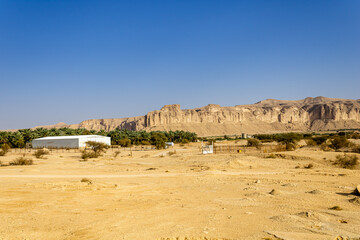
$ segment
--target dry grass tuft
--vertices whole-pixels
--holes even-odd
[[[33,160],[28,158],[22,157],[20,157],[15,160],[9,163],[9,165],[33,165]]]

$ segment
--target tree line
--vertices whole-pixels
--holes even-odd
[[[132,145],[154,145],[158,148],[166,147],[164,143],[168,141],[178,143],[185,143],[194,142],[198,139],[196,133],[184,131],[153,131],[149,132],[143,131],[132,131],[124,129],[123,130],[117,129],[110,131],[106,131],[102,130],[98,131],[94,130],[88,130],[84,128],[75,129],[67,128],[53,128],[49,129],[43,128],[38,128],[34,129],[21,129],[14,132],[0,131],[0,147],[6,145],[12,148],[23,148],[34,139],[50,136],[61,136],[84,135],[99,135],[111,137],[111,141],[112,145],[120,145],[124,147],[128,147]]]

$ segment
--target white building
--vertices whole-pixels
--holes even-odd
[[[86,142],[91,141],[100,142],[104,143],[108,145],[111,145],[111,139],[112,138],[103,136],[95,135],[79,135],[75,136],[53,136],[40,138],[32,140],[32,147],[35,148],[83,148],[86,146]]]
[[[213,154],[213,145],[205,145],[207,146],[202,146],[202,154]]]

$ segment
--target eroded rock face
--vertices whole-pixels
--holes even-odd
[[[150,112],[144,116],[118,119],[101,119],[87,120],[75,125],[70,125],[70,127],[81,127],[89,129],[100,130],[102,129],[108,131],[116,128],[134,130],[183,130],[195,132],[200,136],[215,135],[249,133],[266,133],[290,131],[309,131],[360,128],[360,100],[354,100],[336,99],[321,97],[317,97],[294,101],[286,101],[270,99],[266,100],[250,105],[239,105],[232,107],[224,107],[214,104],[210,104],[204,107],[199,108],[182,110],[179,104],[170,105],[166,105],[159,110]]]

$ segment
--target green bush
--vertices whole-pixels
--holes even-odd
[[[10,150],[10,146],[6,143],[4,143],[1,147],[0,152],[0,156],[5,156],[8,151]]]
[[[343,156],[339,155],[336,156],[336,161],[333,163],[336,165],[338,165],[342,167],[342,168],[351,169],[355,168],[357,166],[358,162],[358,157],[355,155],[348,155],[344,154]]]
[[[167,140],[167,139],[164,133],[160,132],[152,132],[151,141],[153,145],[156,145],[154,146],[158,149],[162,149],[165,148],[165,143]]]
[[[350,137],[352,139],[360,139],[360,133],[359,132],[355,132],[351,134]]]
[[[100,156],[102,152],[106,152],[106,151],[109,147],[110,146],[106,144],[101,142],[92,141],[88,141],[87,143],[86,141],[86,145],[91,148],[91,150],[99,156]]]
[[[143,140],[141,141],[141,145],[151,145],[151,143],[149,141]]]
[[[182,144],[186,144],[190,142],[189,141],[188,139],[182,139],[181,142]]]
[[[254,147],[259,148],[261,144],[259,140],[254,138],[251,138],[247,140],[247,146],[252,147]]]
[[[316,146],[317,144],[314,140],[310,138],[311,139],[307,139],[306,142],[307,146]]]
[[[15,160],[9,163],[9,165],[31,165],[33,164],[33,160],[28,158],[22,157],[20,157]]]
[[[312,138],[312,140],[317,144],[315,145],[320,145],[326,142],[329,137],[330,136],[324,135],[326,136],[320,136]]]
[[[348,147],[350,143],[344,136],[336,136],[330,140],[329,147],[335,150],[339,150],[341,148]]]
[[[123,138],[125,139],[120,139],[119,141],[119,145],[122,147],[131,147],[131,140],[127,138]]]

